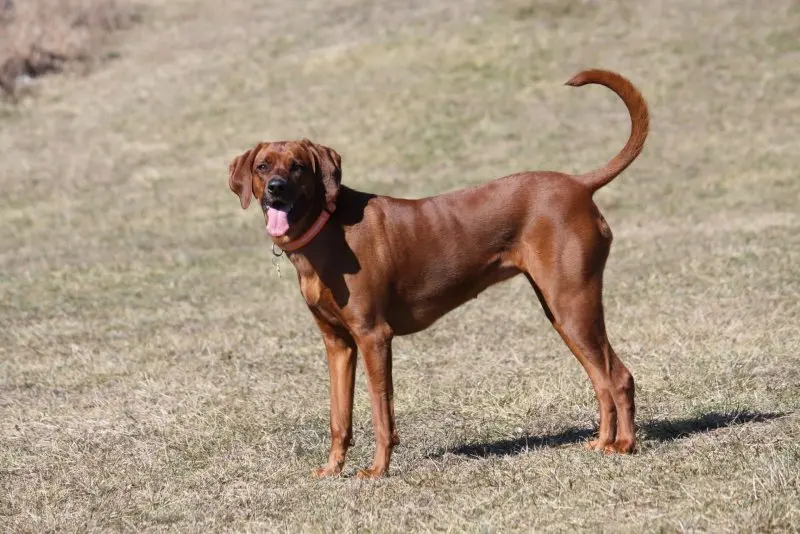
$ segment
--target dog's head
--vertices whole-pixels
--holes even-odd
[[[277,237],[289,234],[292,225],[310,215],[316,215],[326,206],[335,203],[341,182],[341,157],[332,149],[304,139],[299,141],[263,142],[234,159],[229,166],[229,185],[232,191],[239,196],[242,209],[247,209],[253,196],[258,200],[263,210],[270,235]]]

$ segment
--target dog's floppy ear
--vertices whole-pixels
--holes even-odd
[[[302,140],[306,145],[311,155],[312,169],[320,179],[325,189],[325,201],[328,206],[334,205],[340,188],[342,175],[341,170],[341,157],[336,151],[326,146],[315,144],[307,139]]]
[[[229,166],[229,188],[239,197],[242,209],[247,209],[250,203],[253,192],[253,170],[254,158],[265,143],[260,143],[255,147],[242,154],[234,159]]]

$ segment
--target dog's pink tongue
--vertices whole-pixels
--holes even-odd
[[[288,215],[286,212],[271,208],[268,208],[267,215],[268,216],[267,229],[269,234],[274,237],[279,237],[285,235],[289,229]]]

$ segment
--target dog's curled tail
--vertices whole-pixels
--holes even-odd
[[[649,126],[649,114],[647,104],[639,91],[629,80],[614,72],[596,69],[581,71],[571,78],[565,85],[578,87],[588,84],[600,84],[614,91],[624,102],[629,112],[631,119],[631,131],[629,139],[621,151],[607,164],[601,168],[576,177],[584,183],[594,192],[610,182],[631,164],[641,152],[648,134]]]

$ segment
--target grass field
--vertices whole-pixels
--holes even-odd
[[[795,532],[800,530],[800,141],[800,5],[794,0],[561,1],[543,0],[273,1],[145,1],[140,23],[109,44],[117,58],[84,75],[68,74],[43,79],[35,97],[0,107],[0,532],[95,531],[420,531]],[[652,132],[643,154],[631,168],[595,196],[616,236],[606,272],[606,312],[611,342],[636,377],[640,454],[624,458],[583,450],[596,424],[596,406],[587,377],[546,319],[524,279],[499,284],[423,333],[395,341],[395,392],[401,446],[395,450],[390,477],[370,483],[351,476],[371,461],[373,441],[364,379],[359,369],[355,415],[355,444],[341,479],[317,481],[308,474],[327,457],[328,376],[322,344],[285,258],[278,277],[257,208],[243,213],[227,185],[227,163],[258,140],[309,137],[342,153],[345,182],[355,188],[400,196],[431,195],[529,168],[583,172],[601,165],[621,148],[629,129],[624,106],[604,87],[566,88],[562,83],[585,66],[618,70],[638,84],[651,106]]]
[[[22,88],[29,88],[33,78],[67,69],[73,72],[86,72],[92,65],[113,57],[113,52],[104,58],[101,52],[112,33],[130,27],[137,19],[137,4],[127,0],[0,0],[0,98],[17,101]]]

